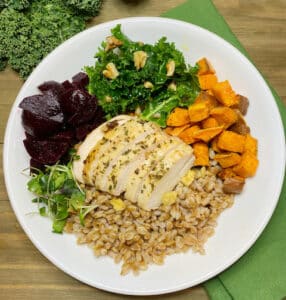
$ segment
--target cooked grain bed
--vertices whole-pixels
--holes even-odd
[[[207,169],[203,168],[195,170],[195,178],[189,187],[180,182],[175,189],[178,195],[175,204],[164,206],[152,211],[146,211],[140,208],[135,204],[124,199],[125,209],[117,212],[110,203],[112,196],[92,189],[87,189],[87,205],[95,204],[99,206],[86,216],[84,227],[80,223],[79,217],[74,215],[69,218],[65,230],[70,233],[75,233],[78,237],[78,244],[87,244],[91,246],[96,256],[103,256],[107,255],[113,258],[116,263],[122,262],[121,274],[125,275],[132,270],[136,275],[140,270],[146,270],[150,263],[163,264],[166,255],[187,251],[191,249],[195,252],[204,253],[204,245],[208,238],[213,235],[217,218],[223,210],[232,205],[234,196],[223,193],[222,188],[222,182],[216,176],[217,169],[215,167]]]

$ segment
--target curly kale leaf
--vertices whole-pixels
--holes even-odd
[[[2,7],[3,8],[9,8],[14,9],[18,11],[24,10],[25,9],[29,7],[32,1],[33,0],[2,0],[0,3],[0,11]]]
[[[161,38],[155,45],[145,44],[130,40],[121,30],[121,26],[118,25],[110,31],[114,37],[122,42],[121,45],[112,50],[106,51],[107,42],[103,42],[95,56],[96,60],[95,66],[86,67],[85,69],[90,79],[89,92],[95,95],[106,114],[107,118],[134,110],[139,106],[143,111],[142,117],[147,120],[151,120],[162,126],[165,126],[167,116],[173,108],[177,105],[184,107],[192,103],[200,90],[196,74],[199,68],[186,65],[183,55],[176,47],[174,43],[169,43],[165,37]],[[147,55],[146,63],[143,68],[137,70],[134,63],[134,53],[137,51],[144,51]],[[120,75],[114,79],[109,79],[102,75],[108,63],[113,63],[118,71]],[[171,61],[175,62],[175,70],[173,76],[167,76],[167,64]],[[175,91],[169,91],[169,87],[172,82],[176,87]],[[147,88],[144,84],[147,82],[151,83],[151,87]]]
[[[85,16],[89,18],[90,17],[97,16],[101,8],[103,0],[68,0],[66,1],[65,1],[67,5],[71,7],[72,9]]]
[[[0,14],[0,67],[4,68],[6,62],[25,79],[32,71],[36,66],[47,54],[64,41],[85,28],[85,22],[82,16],[75,15],[73,11],[68,9],[61,0],[39,0],[33,2],[27,10],[20,12],[10,8],[3,9]]]

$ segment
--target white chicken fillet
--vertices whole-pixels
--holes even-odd
[[[73,171],[76,179],[80,182],[88,185],[95,186],[98,190],[110,193],[115,196],[122,196],[126,199],[138,204],[141,207],[147,210],[154,209],[160,206],[164,194],[172,190],[177,184],[182,176],[192,167],[194,159],[192,148],[176,137],[169,136],[158,126],[150,122],[145,122],[136,117],[121,115],[108,121],[91,132],[77,150],[80,159],[74,162],[73,167]]]

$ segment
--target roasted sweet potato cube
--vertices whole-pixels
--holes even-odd
[[[210,110],[218,105],[218,102],[215,97],[211,95],[205,91],[203,91],[199,93],[199,94],[196,98],[194,102],[195,103],[206,103]]]
[[[219,127],[215,127],[204,129],[203,129],[196,131],[193,135],[194,138],[198,140],[201,140],[207,143],[208,142],[216,136],[222,132],[223,128],[223,126],[217,126]]]
[[[175,127],[166,127],[165,130],[166,133],[172,136],[177,136],[190,126],[191,125],[187,124],[186,125]]]
[[[248,125],[247,125],[245,120],[244,119],[243,115],[241,113],[238,109],[235,109],[235,111],[237,115],[237,121],[232,125],[228,128],[228,130],[233,131],[237,133],[242,135],[246,135],[246,134],[250,133],[250,129]]]
[[[203,103],[193,103],[193,104],[189,106],[188,110],[190,122],[197,123],[195,122],[199,122],[205,119],[209,116],[209,108],[206,102],[201,102]]]
[[[247,151],[242,154],[240,163],[237,165],[233,167],[233,170],[236,174],[245,178],[247,177],[251,177],[255,175],[259,162],[255,155],[249,151]]]
[[[217,176],[221,179],[224,180],[228,178],[231,178],[237,176],[235,172],[234,172],[232,168],[226,168],[224,169],[219,172],[218,172]]]
[[[244,151],[248,151],[252,153],[256,156],[257,155],[257,151],[258,143],[257,139],[256,139],[249,134],[247,134],[245,140],[245,144]]]
[[[232,106],[232,108],[238,109],[241,113],[242,115],[246,115],[248,109],[249,103],[249,102],[248,98],[245,97],[241,95],[237,94],[236,96],[238,100],[238,103]]]
[[[181,107],[176,107],[170,114],[168,117],[167,121],[167,125],[170,126],[180,126],[188,124],[190,121],[189,116],[188,109],[180,108]]]
[[[194,166],[209,166],[209,152],[208,145],[205,143],[201,142],[197,142],[192,145],[195,158]]]
[[[228,168],[238,164],[240,162],[241,158],[241,157],[239,154],[232,152],[228,153],[220,153],[215,155],[214,159],[219,163],[222,168]]]
[[[235,177],[227,178],[226,178],[223,184],[223,190],[225,193],[238,194],[242,192],[245,183],[245,179],[243,177],[239,176],[233,176]]]
[[[215,71],[209,62],[206,58],[203,58],[198,61],[197,62],[197,63],[199,67],[198,75],[213,74],[215,73]]]
[[[207,119],[203,120],[201,124],[203,129],[215,127],[218,127],[219,125],[216,119],[212,117],[208,117]]]
[[[211,89],[216,85],[218,81],[217,80],[217,76],[214,74],[207,74],[203,75],[198,75],[199,84],[201,89],[203,90],[207,90]]]
[[[222,151],[218,148],[217,144],[218,138],[220,136],[216,136],[216,137],[212,139],[211,144],[211,146],[209,147],[213,148],[211,149],[218,153]]]
[[[231,131],[226,131],[228,130],[224,131],[219,135],[217,143],[217,147],[222,150],[226,150],[226,151],[242,153],[244,151],[245,143],[245,136],[241,135]]]
[[[225,81],[216,83],[212,88],[214,95],[218,101],[224,105],[229,107],[230,106],[237,105],[239,101],[228,80]]]
[[[219,106],[214,108],[210,111],[210,115],[217,120],[217,121],[219,125],[223,125],[225,129],[227,128],[236,122],[238,119],[237,113],[232,109],[228,107],[224,106]]]
[[[193,125],[195,126],[192,126],[186,129],[179,134],[178,137],[184,141],[185,143],[190,144],[194,143],[195,141],[194,136],[193,138],[193,134],[197,131],[201,129],[200,128],[198,125]]]

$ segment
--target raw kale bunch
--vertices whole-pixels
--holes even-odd
[[[0,3],[0,70],[4,70],[8,63],[11,68],[18,72],[23,79],[27,78],[34,68],[47,54],[64,41],[79,32],[86,28],[86,20],[98,12],[95,13],[94,7],[88,5],[88,1],[77,1],[77,5],[82,4],[82,11],[78,10],[77,6],[67,5],[66,1],[60,0],[5,0]],[[96,3],[101,3],[101,0],[90,1]],[[90,12],[88,8],[94,8]]]
[[[146,44],[132,41],[122,33],[120,25],[118,25],[111,30],[113,36],[118,45],[110,48],[109,42],[103,42],[95,56],[96,58],[95,66],[87,67],[85,69],[89,77],[89,92],[97,97],[101,106],[106,114],[107,119],[122,113],[133,111],[139,108],[142,112],[141,117],[142,119],[155,122],[165,128],[167,117],[173,108],[177,106],[186,107],[192,103],[199,91],[199,87],[196,74],[198,70],[197,66],[193,67],[186,65],[182,52],[178,51],[173,43],[168,43],[165,37],[161,38],[155,45]],[[143,67],[136,69],[134,54],[139,51],[147,56],[146,61]],[[110,62],[115,66],[118,74],[115,78],[109,78],[103,75],[104,72]],[[174,62],[175,68],[173,75],[168,74],[167,66],[170,62]]]
[[[95,16],[98,14],[101,8],[103,0],[68,0],[64,2],[71,7],[73,9],[79,13],[87,17],[87,18]]]

